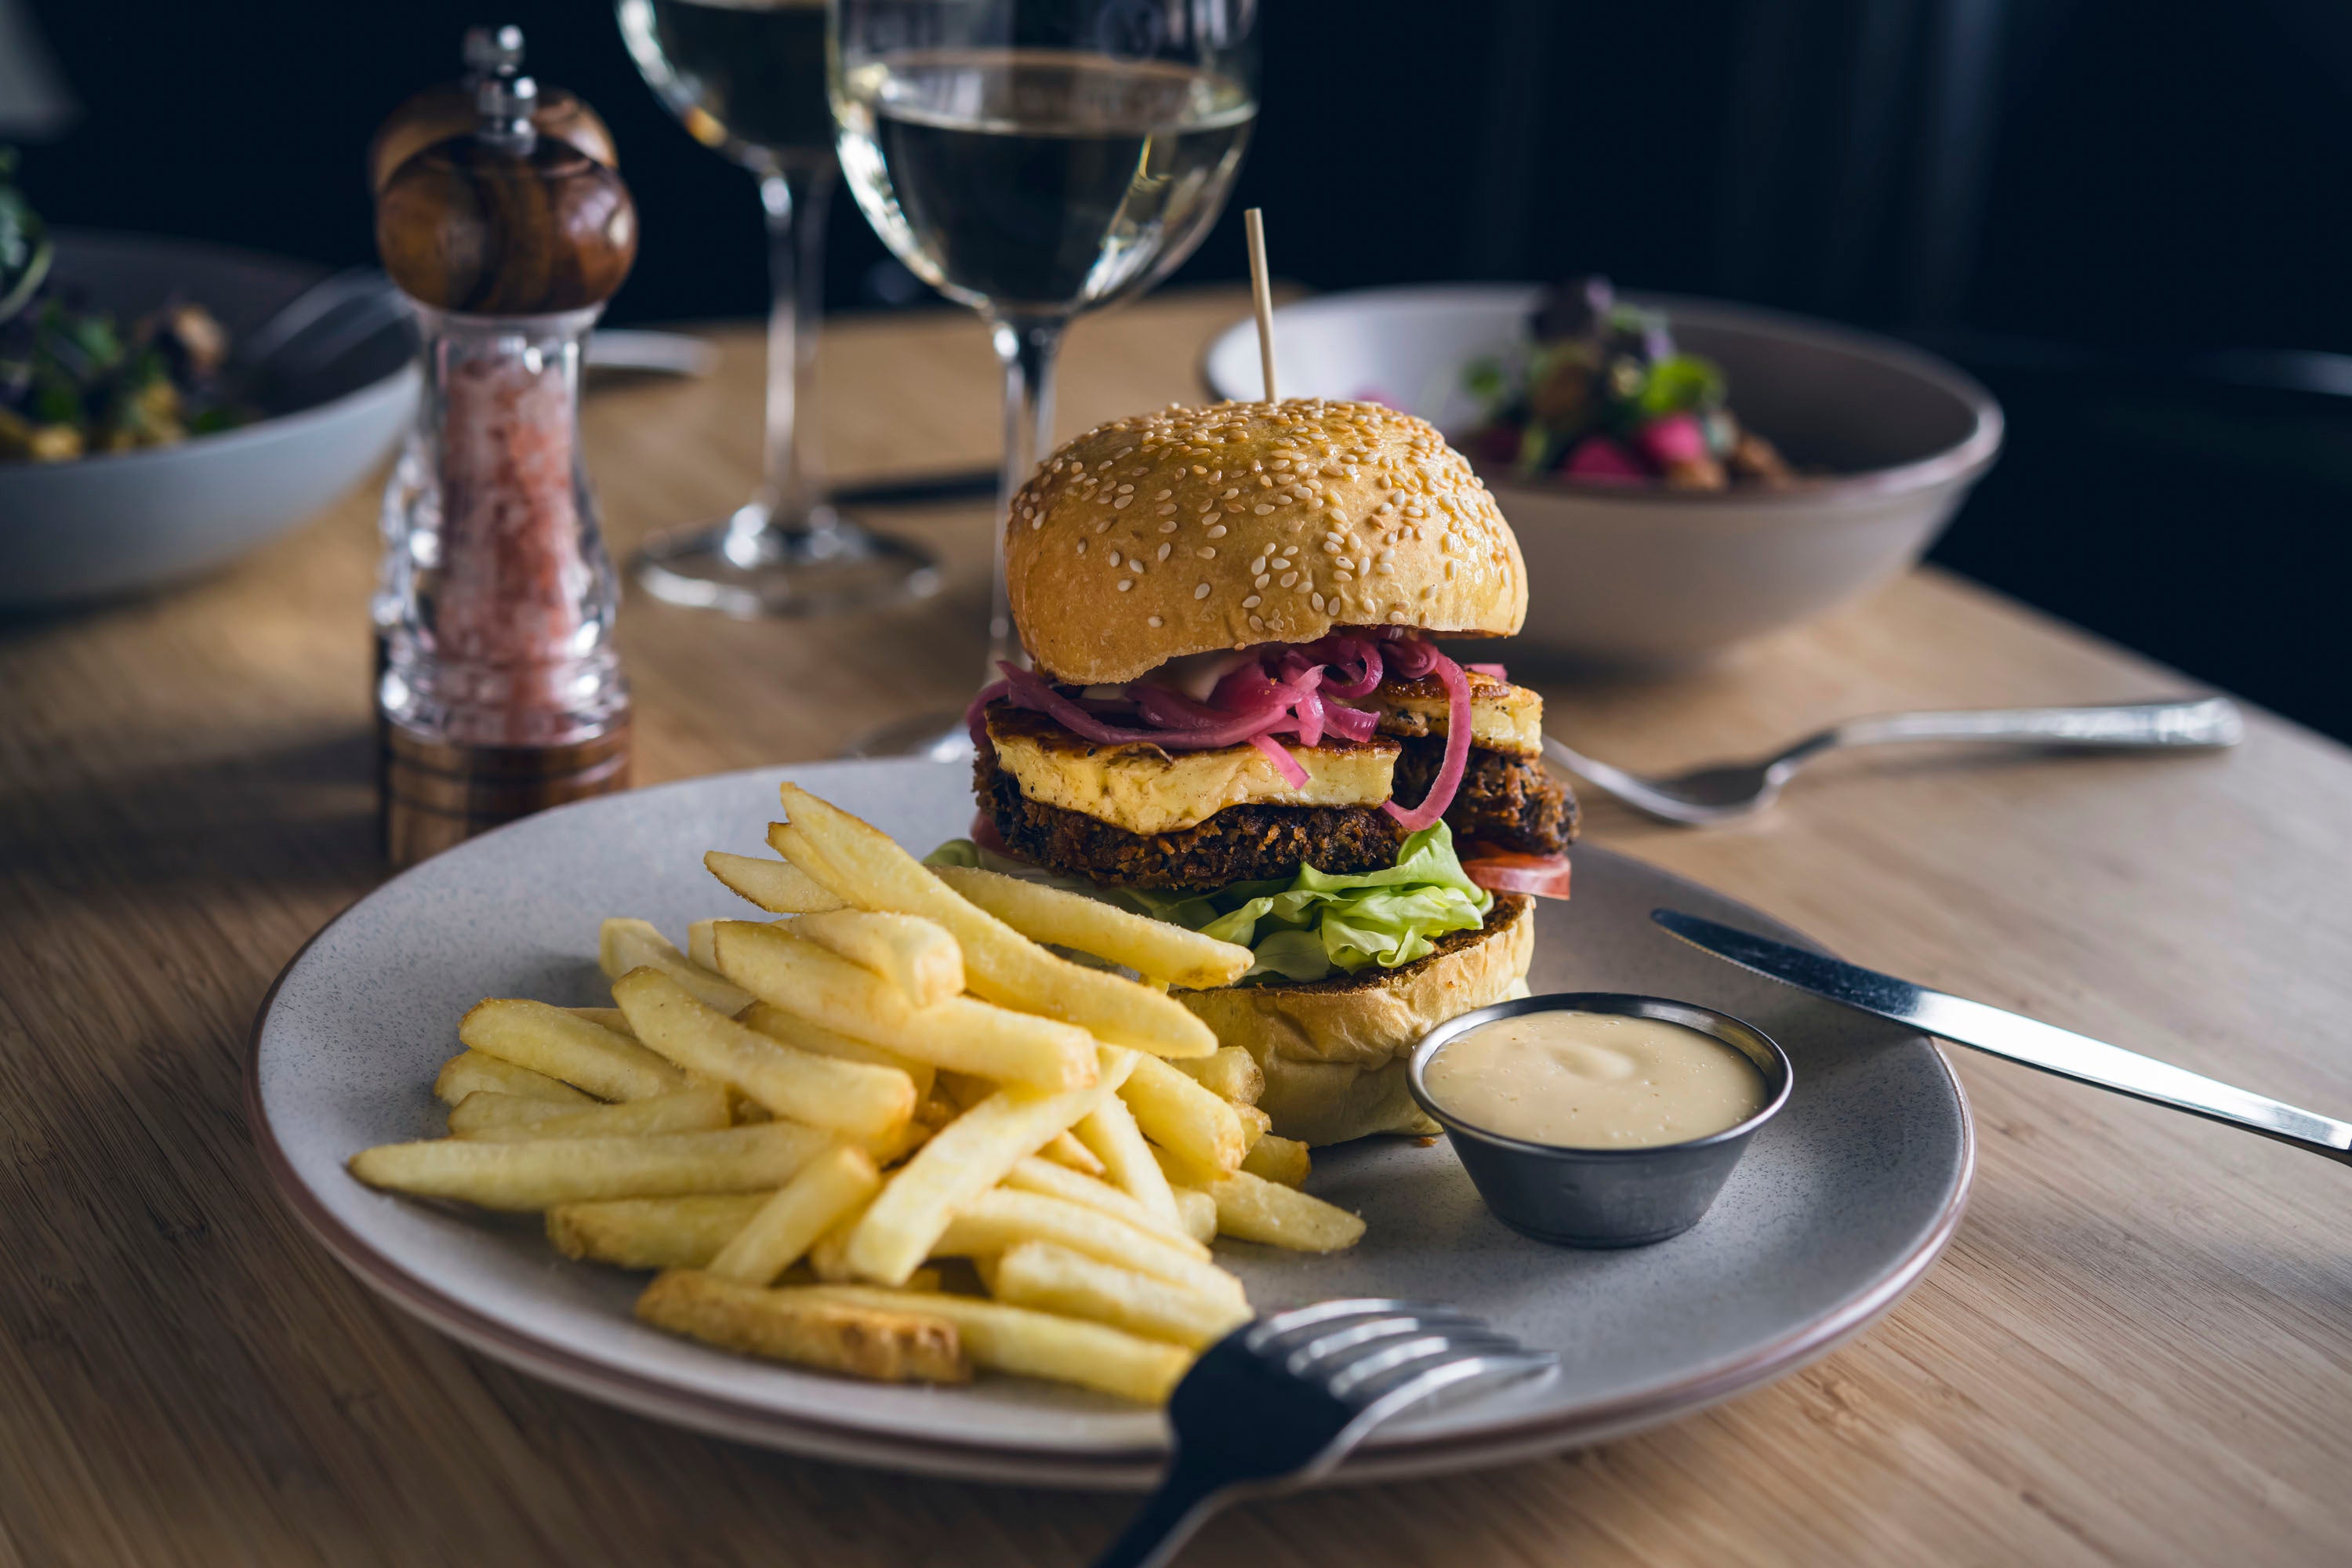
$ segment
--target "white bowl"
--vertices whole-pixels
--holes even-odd
[[[221,564],[255,549],[317,513],[373,471],[408,425],[417,394],[417,373],[400,334],[389,331],[345,357],[311,389],[305,405],[234,430],[193,438],[182,444],[53,464],[0,463],[0,609],[22,609],[100,598],[159,585]],[[325,273],[313,266],[182,241],[126,236],[60,233],[54,275],[127,321],[176,294],[210,310],[236,337],[253,329]]]
[[[1799,461],[1833,473],[1790,489],[1699,493],[1528,480],[1502,471],[1484,474],[1517,532],[1530,572],[1530,606],[1520,642],[1529,653],[1601,664],[1655,666],[1690,663],[1817,616],[1906,570],[1922,555],[1995,458],[2003,434],[2001,411],[1979,384],[1939,360],[1886,338],[1750,307],[1648,295],[1634,301],[1667,311],[1679,345],[1723,365],[1736,413]],[[1277,380],[1284,395],[1356,398],[1373,394],[1460,437],[1481,412],[1461,384],[1465,363],[1525,341],[1525,322],[1541,290],[1533,285],[1491,284],[1377,289],[1320,297],[1275,311]],[[1254,324],[1244,321],[1219,336],[1204,357],[1203,376],[1217,397],[1257,398],[1262,385]]]

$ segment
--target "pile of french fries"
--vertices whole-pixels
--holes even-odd
[[[519,998],[483,1000],[459,1024],[463,1051],[438,1073],[449,1137],[367,1149],[349,1162],[354,1177],[377,1188],[544,1216],[548,1237],[565,1257],[657,1272],[635,1306],[642,1321],[741,1352],[887,1381],[963,1382],[978,1367],[1062,1381],[1149,1403],[1162,1402],[1199,1352],[1252,1316],[1241,1282],[1213,1260],[1216,1235],[1318,1253],[1358,1241],[1362,1220],[1302,1192],[1307,1149],[1268,1131],[1260,1069],[1166,993],[1233,983],[1251,963],[1250,951],[1071,893],[980,869],[926,867],[870,825],[788,783],[769,858],[711,852],[705,867],[740,897],[777,919],[697,921],[683,952],[643,920],[605,920],[598,954],[614,1005],[569,1008]]]

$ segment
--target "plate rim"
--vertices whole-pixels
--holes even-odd
[[[1084,1451],[1002,1442],[951,1442],[832,1423],[691,1390],[516,1329],[393,1262],[334,1214],[302,1179],[278,1137],[261,1093],[260,1047],[280,991],[304,957],[338,924],[421,863],[387,879],[339,910],[292,953],[265,991],[247,1034],[243,1059],[245,1110],[257,1151],[278,1194],[314,1239],[375,1296],[479,1353],[572,1393],[698,1432],[808,1457],[941,1477],[992,1482],[1128,1490],[1153,1485],[1167,1459],[1160,1448],[1130,1447]],[[1688,1415],[1795,1372],[1853,1337],[1891,1310],[1927,1274],[1948,1248],[1969,1204],[1978,1158],[1973,1109],[1941,1043],[1923,1034],[1959,1111],[1960,1159],[1951,1193],[1929,1230],[1861,1296],[1747,1352],[1696,1369],[1667,1384],[1561,1414],[1532,1414],[1469,1433],[1365,1445],[1331,1474],[1330,1484],[1398,1479],[1521,1458],[1626,1435]],[[726,780],[773,775],[788,763],[730,770],[630,791],[632,796]],[[1679,881],[1690,880],[1620,851],[1587,847]],[[1767,923],[1797,930],[1739,900],[1706,889]],[[468,844],[571,808],[568,805],[505,825]]]

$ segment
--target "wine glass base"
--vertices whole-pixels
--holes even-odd
[[[776,521],[755,504],[721,521],[666,531],[647,539],[632,563],[635,580],[651,595],[676,605],[716,610],[733,618],[798,617],[835,614],[928,597],[940,591],[945,580],[933,553],[908,542],[874,533],[826,511],[819,527],[790,527]]]
[[[920,758],[944,763],[969,763],[975,754],[963,713],[935,710],[910,716],[879,727],[858,737],[842,753],[848,758]]]

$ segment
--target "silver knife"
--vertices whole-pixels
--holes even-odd
[[[1673,935],[1735,964],[1829,1001],[1913,1027],[1932,1036],[2063,1077],[2239,1127],[2352,1165],[2352,1125],[2227,1085],[2134,1052],[1993,1006],[1969,1001],[1675,910],[1659,909],[1651,918]]]

